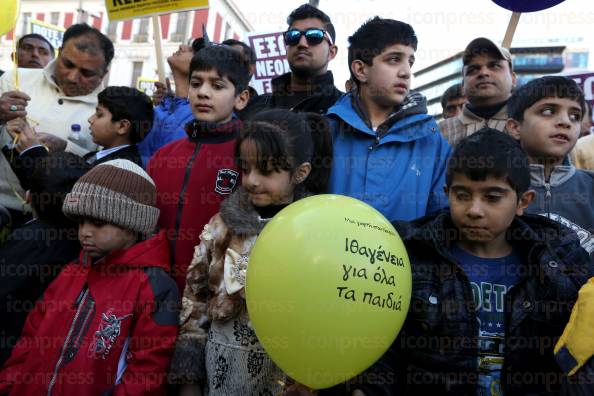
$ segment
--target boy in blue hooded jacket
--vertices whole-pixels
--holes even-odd
[[[348,55],[351,77],[357,88],[341,97],[327,113],[333,127],[334,151],[333,167],[330,183],[330,192],[354,197],[363,200],[374,207],[390,220],[411,220],[436,211],[448,205],[444,191],[446,162],[450,152],[449,144],[442,138],[435,120],[427,114],[426,101],[422,95],[410,92],[411,68],[414,63],[417,39],[412,26],[399,21],[375,17],[362,25],[349,39],[350,46]]]

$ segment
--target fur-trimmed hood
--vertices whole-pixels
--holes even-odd
[[[249,196],[246,190],[241,186],[237,191],[232,194],[221,204],[219,215],[230,230],[232,234],[236,235],[245,236],[258,235],[264,227],[271,219],[261,217],[249,201]],[[311,196],[311,193],[307,192],[304,188],[296,188],[294,202],[306,197]]]

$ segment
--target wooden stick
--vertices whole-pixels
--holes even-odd
[[[156,55],[157,64],[158,78],[160,82],[165,83],[165,74],[163,56],[161,37],[161,31],[160,24],[158,16],[152,16],[153,26],[153,32]],[[137,82],[132,82],[135,84]]]
[[[517,26],[518,25],[521,14],[520,12],[513,12],[508,25],[502,44],[502,48],[503,47],[507,49],[510,49]]]
[[[13,78],[14,90],[17,91],[19,90],[19,86],[18,63],[18,47],[17,49],[18,38],[16,34],[16,32],[13,37],[13,65],[14,73]],[[15,26],[15,31],[16,29],[16,24]]]

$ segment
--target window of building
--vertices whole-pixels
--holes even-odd
[[[225,25],[225,32],[224,36],[223,36],[225,40],[228,39],[232,38],[233,32],[232,33],[231,25],[227,22]]]
[[[58,12],[51,12],[50,15],[50,23],[54,25],[58,25],[59,23],[60,13]]]
[[[110,21],[108,25],[107,31],[107,35],[113,43],[114,42],[117,40],[117,32],[118,22],[116,21]]]
[[[143,62],[141,61],[136,61],[138,62],[133,62],[132,73],[131,83],[130,86],[136,87],[137,85],[138,78],[141,77],[143,68]]]
[[[148,40],[149,28],[149,22],[150,22],[149,18],[143,18],[139,20],[139,25],[138,32],[134,37],[134,41],[137,42],[147,42]]]
[[[181,12],[177,14],[177,21],[175,31],[175,33],[171,35],[171,41],[180,42],[184,42],[186,38],[187,33],[188,19],[188,12]]]
[[[572,53],[567,53],[565,59],[566,60],[565,65],[566,68],[575,68],[584,69],[588,68],[588,64],[589,52],[574,52]]]
[[[22,22],[22,27],[20,35],[21,37],[27,34],[27,25],[29,21],[31,18],[32,14],[28,12],[22,14],[23,18],[22,17],[23,24]]]

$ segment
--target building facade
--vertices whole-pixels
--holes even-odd
[[[6,70],[12,67],[11,56],[13,49],[13,40],[27,33],[28,21],[32,19],[66,28],[77,22],[82,21],[99,29],[114,42],[115,56],[111,66],[108,81],[109,85],[136,86],[138,78],[157,79],[156,57],[153,36],[153,28],[151,18],[140,18],[132,20],[109,22],[103,0],[21,0],[21,15],[14,31],[0,38],[0,69]],[[242,39],[245,34],[253,29],[232,0],[211,0],[208,9],[186,11],[159,16],[163,51],[165,58],[176,51],[179,45],[189,43],[192,39],[202,37],[202,26],[205,25],[210,39],[217,42],[230,38]],[[165,61],[166,75],[170,72]]]

